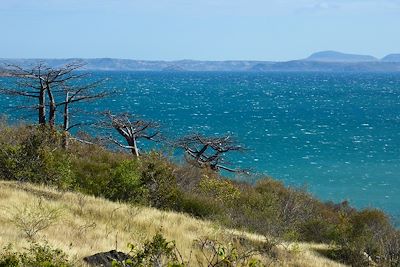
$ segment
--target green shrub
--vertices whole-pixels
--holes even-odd
[[[178,200],[177,207],[177,211],[184,212],[196,217],[205,219],[205,218],[209,219],[213,219],[220,218],[223,214],[221,207],[212,199],[205,197],[193,194],[182,194]]]
[[[21,164],[20,163],[20,149],[21,151],[20,146],[13,145],[7,144],[1,144],[0,151],[0,174],[3,179],[12,180],[21,180],[22,176],[21,174],[20,176],[21,170],[18,168],[23,165]]]
[[[145,185],[141,178],[140,167],[140,163],[136,160],[124,160],[115,168],[111,172],[111,178],[106,186],[107,190],[104,194],[106,198],[113,200],[118,200],[134,202],[142,203],[146,203],[148,198],[148,190]]]
[[[386,249],[382,242],[387,237],[392,236],[394,231],[387,216],[382,211],[370,209],[366,209],[358,212],[354,212],[350,214],[342,213],[340,215],[340,221],[336,226],[332,239],[335,241],[336,247],[333,251],[333,257],[337,260],[356,266],[364,266],[370,262],[381,258],[385,253]]]
[[[193,247],[198,249],[202,253],[196,254],[197,265],[202,266],[228,267],[241,266],[255,267],[262,266],[267,266],[256,258],[262,255],[266,256],[264,249],[255,244],[239,244],[248,242],[240,238],[235,241],[235,237],[225,244],[213,239],[204,238],[194,241]],[[190,259],[184,259],[177,249],[174,241],[167,241],[161,233],[157,233],[151,240],[146,241],[142,247],[138,248],[131,244],[127,245],[131,250],[129,254],[130,258],[121,262],[114,260],[112,264],[113,267],[118,267],[133,266],[137,267],[158,266],[178,267],[191,266]]]
[[[113,153],[107,151],[102,148],[94,146],[84,146],[80,144],[72,146],[73,151],[70,152],[72,158],[71,161],[71,167],[74,173],[75,179],[73,183],[73,187],[74,189],[86,194],[98,196],[104,196],[107,191],[107,185],[110,181],[112,177],[112,170],[120,163],[116,158],[115,160]],[[86,152],[82,149],[86,147]]]
[[[1,253],[0,254],[0,267],[16,267],[20,266],[20,263],[19,254],[13,251],[12,248],[11,244],[7,245],[9,246],[4,247]]]
[[[74,182],[73,187],[77,190],[83,193],[96,196],[104,196],[107,190],[106,186],[109,182],[111,178],[111,174],[112,166],[108,163],[100,162],[93,160],[88,160],[80,161],[74,160],[73,165],[73,170],[75,174],[76,179]]]
[[[335,225],[324,219],[320,218],[316,218],[307,221],[301,224],[299,228],[300,237],[302,241],[311,242],[324,243],[328,243],[332,240],[332,236],[334,231]]]
[[[194,243],[194,247],[198,248],[201,252],[203,261],[206,261],[206,266],[224,267],[258,267],[270,265],[272,262],[262,262],[259,256],[265,256],[269,257],[270,250],[265,248],[262,244],[251,244],[245,239],[238,237],[232,237],[227,243],[226,241],[222,243],[217,240],[205,238],[196,240]],[[265,261],[266,258],[262,259]]]
[[[115,267],[133,266],[138,267],[157,266],[180,267],[186,266],[181,257],[179,252],[176,248],[175,242],[166,240],[161,233],[157,233],[152,239],[145,242],[142,248],[137,248],[131,244],[128,245],[131,250],[130,253],[131,258],[124,261],[123,262],[113,261],[112,266]]]
[[[145,155],[138,159],[128,159],[116,153],[92,147],[93,153],[78,153],[74,155],[73,166],[74,175],[76,178],[74,187],[81,192],[114,200],[147,204],[158,208],[169,209],[175,209],[177,200],[180,194],[173,171],[173,167],[169,161],[156,153],[152,153]]]
[[[0,267],[71,267],[73,266],[69,261],[65,253],[58,249],[54,249],[46,243],[42,244],[35,243],[31,243],[30,248],[24,248],[25,252],[16,252],[12,250],[12,246],[10,245],[4,248],[0,255]]]
[[[6,179],[11,180],[23,181],[41,184],[52,185],[62,188],[68,187],[71,183],[73,172],[72,174],[69,156],[60,150],[58,146],[59,138],[58,134],[46,128],[40,127],[19,127],[17,132],[18,136],[11,141],[8,141],[4,139],[0,140],[0,175]]]
[[[248,186],[241,186],[241,193],[238,198],[234,203],[231,213],[232,222],[234,227],[239,227],[251,230],[259,233],[265,235],[281,236],[283,233],[287,226],[282,221],[280,215],[280,204],[277,195],[271,192],[269,187],[268,191],[260,190],[256,190],[257,188],[248,185]]]
[[[166,159],[161,155],[157,153],[153,152],[140,159],[141,163],[141,179],[148,191],[149,201],[150,205],[157,208],[168,209],[176,209],[176,206],[181,193],[177,185],[176,178],[174,175],[174,166]]]
[[[60,189],[69,189],[73,187],[73,184],[76,178],[72,168],[71,155],[62,150],[58,150],[52,151],[46,150],[42,152],[42,157],[43,167],[42,165],[43,178],[37,182],[40,183],[55,186]]]
[[[231,182],[225,179],[218,179],[213,177],[205,176],[200,181],[198,187],[201,194],[207,197],[223,203],[228,206],[233,204],[240,196],[240,190]]]

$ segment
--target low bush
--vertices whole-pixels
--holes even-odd
[[[111,170],[110,175],[110,179],[106,186],[107,190],[104,192],[104,196],[109,199],[113,200],[126,201],[137,203],[141,203],[146,204],[146,200],[148,199],[149,192],[141,178],[140,163],[136,160],[124,160]]]
[[[223,215],[222,207],[217,205],[214,200],[199,195],[183,193],[178,200],[177,207],[177,211],[178,211],[190,214],[198,218],[207,219],[215,219]]]
[[[357,212],[352,212],[351,214],[341,213],[340,216],[340,221],[336,226],[332,238],[335,245],[331,256],[337,260],[356,266],[364,266],[368,264],[380,262],[381,264],[386,263],[391,267],[394,261],[384,257],[387,253],[388,247],[383,244],[388,242],[381,242],[386,239],[390,239],[396,232],[391,225],[389,219],[382,211],[371,209],[367,209]]]
[[[60,137],[58,133],[43,127],[38,127],[29,126],[27,127],[18,127],[18,135],[15,137],[11,137],[11,129],[2,129],[1,131],[4,135],[0,140],[0,174],[4,179],[50,185],[54,185],[60,188],[64,188],[70,185],[72,177],[69,155],[61,151],[59,144]],[[6,138],[12,138],[10,141]]]
[[[204,197],[210,198],[222,203],[227,206],[231,206],[240,196],[240,191],[231,181],[224,179],[219,179],[215,177],[211,177],[204,175],[203,179],[201,179],[198,185],[198,191],[200,191],[200,194],[206,196]]]
[[[50,246],[46,243],[42,244],[35,243],[31,243],[30,247],[24,249],[24,252],[15,252],[10,245],[4,248],[0,255],[0,267],[73,267],[74,265],[70,263],[65,253],[59,249],[55,249]]]
[[[46,229],[55,223],[60,216],[61,213],[59,209],[52,208],[52,207],[44,203],[41,198],[37,201],[29,205],[25,205],[21,207],[17,206],[12,207],[8,207],[9,221],[14,224],[17,228],[23,232],[28,239],[33,240],[39,232]]]
[[[115,260],[112,262],[112,266],[117,267],[134,266],[138,267],[155,266],[183,267],[187,265],[186,264],[177,249],[174,241],[167,241],[161,233],[157,233],[152,239],[145,242],[142,248],[137,248],[131,244],[127,244],[131,251],[129,253],[131,258],[121,262]]]
[[[192,247],[201,253],[196,253],[196,264],[192,264],[192,258],[184,259],[177,248],[174,241],[167,241],[161,233],[157,233],[152,239],[145,242],[143,246],[138,248],[131,244],[127,245],[130,249],[129,255],[129,259],[122,261],[114,260],[111,265],[117,267],[134,266],[138,267],[153,266],[166,266],[173,267],[196,266],[231,267],[251,267],[266,266],[260,259],[262,255],[266,256],[265,252],[265,248],[254,246],[254,244],[240,244],[234,240],[225,244],[215,240],[206,238],[195,240]]]
[[[175,166],[160,154],[161,153],[152,152],[139,159],[141,162],[141,179],[148,191],[148,198],[149,204],[153,207],[164,209],[177,209],[177,204],[180,197],[181,193],[177,185],[175,174],[174,176]]]
[[[301,224],[299,230],[301,238],[302,241],[324,243],[332,241],[332,237],[334,232],[335,226],[335,224],[330,223],[330,222],[323,218],[314,218],[316,219],[311,219]]]
[[[83,193],[96,196],[101,196],[105,197],[106,193],[108,190],[107,186],[110,182],[112,178],[112,173],[113,169],[117,168],[121,161],[127,159],[127,157],[119,157],[113,153],[108,151],[105,149],[95,145],[84,145],[77,143],[72,143],[70,149],[67,153],[71,156],[71,167],[75,178],[72,184],[72,188]]]

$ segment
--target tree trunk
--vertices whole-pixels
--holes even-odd
[[[139,157],[139,152],[137,147],[137,143],[135,138],[127,140],[128,143],[131,148],[131,152],[135,157]]]
[[[54,128],[55,124],[55,123],[56,105],[54,97],[50,87],[48,86],[50,85],[46,85],[47,90],[49,98],[50,103],[49,108],[49,124],[51,128]]]
[[[69,131],[68,133],[69,127],[69,92],[66,92],[66,98],[64,107],[63,122],[63,134],[62,147],[65,149],[67,149],[69,144]]]
[[[45,89],[41,89],[39,93],[39,99],[38,116],[38,121],[40,125],[45,125],[46,123],[46,113],[45,108],[46,110],[45,101]]]

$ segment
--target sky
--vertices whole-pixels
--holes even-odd
[[[281,61],[304,58],[316,51],[335,50],[348,53],[369,54],[380,58],[390,53],[400,53],[400,0],[0,0],[0,58],[100,58],[104,57],[149,60],[178,60],[183,59],[206,60],[262,60]]]

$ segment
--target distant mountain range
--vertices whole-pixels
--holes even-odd
[[[400,72],[400,54],[390,54],[381,59],[366,55],[347,54],[334,51],[324,51],[315,53],[305,59],[282,62],[266,61],[248,61],[244,60],[216,61],[183,60],[173,61],[155,61],[122,59],[106,58],[84,59],[77,58],[61,59],[0,59],[0,68],[6,64],[15,64],[26,67],[33,65],[38,61],[43,61],[52,67],[60,66],[73,61],[82,61],[86,63],[85,69],[92,71],[166,71],[170,72],[193,71],[251,71],[255,72],[290,71],[314,71],[337,72]]]

